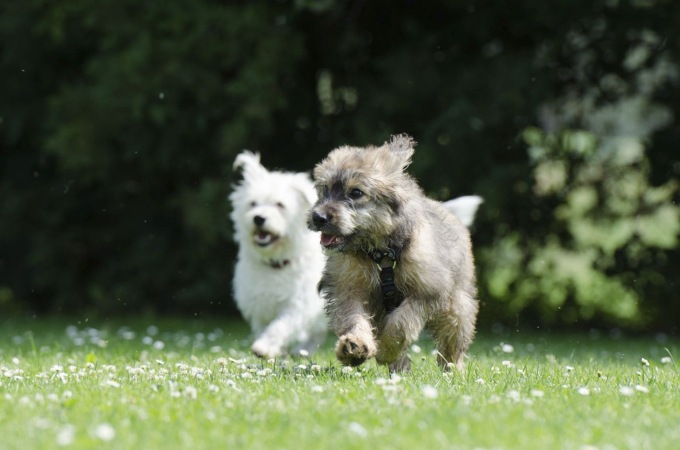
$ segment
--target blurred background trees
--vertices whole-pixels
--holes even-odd
[[[410,133],[419,143],[411,170],[431,196],[441,199],[476,192],[486,199],[474,228],[483,322],[501,321],[528,326],[623,326],[635,329],[676,331],[680,313],[678,176],[680,172],[680,90],[680,4],[671,0],[585,0],[493,2],[474,0],[412,2],[312,0],[272,1],[86,1],[85,0],[0,2],[0,313],[136,314],[141,313],[236,314],[230,295],[230,279],[235,256],[226,198],[233,180],[231,161],[244,148],[261,151],[265,165],[290,170],[310,170],[330,149],[341,144],[379,144],[394,133]]]

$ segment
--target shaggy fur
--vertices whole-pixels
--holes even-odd
[[[230,198],[233,208],[231,215],[235,230],[234,237],[239,246],[238,257],[233,280],[233,295],[237,305],[255,335],[251,350],[260,357],[274,357],[289,351],[296,352],[300,350],[314,351],[324,340],[327,334],[327,322],[323,310],[323,301],[316,289],[326,260],[318,243],[317,234],[307,229],[305,222],[306,213],[317,198],[313,184],[308,175],[303,173],[286,173],[266,170],[260,163],[259,155],[244,151],[235,159],[234,167],[243,169],[243,181],[235,186]]]
[[[406,370],[411,366],[405,350],[418,338],[424,327],[430,331],[436,343],[439,363],[446,369],[454,365],[460,369],[466,352],[473,339],[478,308],[474,265],[469,232],[452,211],[470,219],[482,199],[471,197],[446,205],[427,198],[414,179],[404,171],[410,163],[415,143],[410,137],[403,135],[394,137],[382,146],[361,148],[345,146],[333,150],[313,171],[319,197],[308,216],[308,225],[312,230],[321,231],[321,244],[326,250],[328,258],[320,286],[326,300],[325,308],[332,328],[339,338],[335,348],[337,358],[344,364],[357,366],[374,356],[378,363],[388,365],[391,371]],[[378,266],[368,255],[377,249],[395,249],[398,256],[394,270],[396,285],[403,295],[404,301],[390,313],[386,311],[381,294],[380,267],[389,267],[394,262],[384,258]]]

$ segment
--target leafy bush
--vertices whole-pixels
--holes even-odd
[[[655,99],[655,94],[677,84],[678,68],[657,34],[649,29],[630,34],[630,44],[619,49],[626,54],[618,68],[597,56],[606,41],[602,23],[569,34],[573,46],[562,50],[569,52],[575,82],[567,88],[564,95],[542,109],[543,128],[528,127],[523,133],[532,169],[532,187],[528,200],[548,218],[538,232],[528,233],[524,230],[513,230],[500,237],[493,248],[484,250],[489,262],[487,280],[490,296],[508,304],[511,311],[517,312],[534,306],[544,323],[588,321],[599,315],[609,322],[638,327],[648,325],[660,311],[655,310],[659,288],[672,284],[674,278],[668,264],[669,257],[677,246],[680,232],[680,207],[673,202],[679,186],[674,176],[655,185],[651,181],[651,166],[648,154],[654,133],[668,127],[673,117],[671,108]],[[675,312],[678,304],[669,306]]]
[[[411,133],[419,143],[411,170],[431,196],[441,199],[475,192],[486,198],[474,230],[482,300],[482,322],[512,317],[520,310],[525,321],[542,324],[606,318],[640,326],[673,329],[680,307],[676,221],[678,158],[680,95],[677,86],[680,45],[676,27],[680,4],[664,0],[626,2],[581,0],[496,2],[353,2],[304,0],[268,2],[85,0],[1,2],[0,7],[0,238],[0,312],[60,312],[126,314],[144,312],[235,313],[229,286],[236,248],[231,241],[226,196],[230,188],[233,157],[244,148],[260,151],[269,167],[309,171],[330,149],[340,144],[374,145],[394,133]],[[628,135],[617,131],[623,117]]]
[[[649,166],[639,143],[622,140],[618,146],[606,146],[590,132],[569,130],[558,133],[547,133],[531,127],[523,135],[529,144],[534,170],[533,190],[538,207],[549,210],[554,220],[540,235],[523,235],[518,232],[509,232],[494,248],[485,250],[489,264],[486,275],[490,294],[516,312],[536,304],[543,322],[588,320],[597,315],[606,316],[611,322],[633,326],[644,325],[651,319],[644,307],[645,294],[648,288],[669,282],[658,270],[658,264],[666,259],[666,253],[677,246],[680,232],[680,208],[671,202],[679,184],[673,179],[660,186],[650,186],[648,177]]]

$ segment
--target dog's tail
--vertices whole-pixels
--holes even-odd
[[[481,197],[472,195],[470,196],[463,196],[442,203],[447,210],[454,215],[467,227],[471,226],[474,221],[475,214],[479,206],[483,201]]]

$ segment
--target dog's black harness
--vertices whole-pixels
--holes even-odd
[[[383,305],[387,314],[391,313],[395,309],[404,301],[404,294],[396,287],[394,270],[400,257],[401,253],[403,249],[399,248],[389,248],[385,250],[379,250],[375,249],[369,250],[365,250],[367,254],[376,264],[380,271],[381,289]]]

